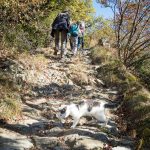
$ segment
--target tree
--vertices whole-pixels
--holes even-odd
[[[150,54],[149,50],[150,46],[150,38],[149,36],[150,32],[149,28],[150,20],[150,1],[148,0],[125,0],[127,1],[119,0],[107,0],[103,1],[103,3],[99,0],[98,2],[105,5],[111,7],[114,13],[114,26],[116,37],[117,46],[118,54],[119,59],[128,67],[134,66],[140,62],[147,60],[145,59],[150,59]]]
[[[89,45],[89,42],[91,47],[91,43],[93,43],[92,46],[93,46],[98,43],[100,39],[104,38],[108,39],[111,44],[111,40],[112,42],[114,38],[114,30],[112,28],[112,21],[110,20],[105,19],[102,17],[96,17],[98,18],[93,18],[89,23],[87,26],[86,32],[88,35],[87,39],[89,40],[88,43]],[[94,43],[92,42],[93,40],[94,42]]]

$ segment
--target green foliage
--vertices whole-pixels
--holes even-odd
[[[133,128],[137,131],[138,137],[142,139],[141,140],[140,139],[138,147],[139,149],[143,148],[147,148],[145,147],[149,146],[149,132],[150,120],[150,116],[149,112],[150,108],[149,101],[150,103],[150,95],[146,93],[145,94],[145,89],[141,88],[142,89],[135,90],[135,91],[131,93],[128,89],[128,92],[126,92],[125,100],[122,107],[125,107],[126,109],[125,116],[127,117],[127,121],[131,123]],[[130,89],[132,92],[131,88]]]
[[[137,73],[137,74],[141,79],[149,90],[150,90],[150,61],[148,60],[144,61],[141,65],[138,65],[135,69]]]
[[[133,73],[128,72],[127,71],[125,75],[126,77],[126,82],[131,83],[129,84],[134,83],[138,81],[137,77],[132,74]]]
[[[146,148],[146,146],[149,147],[150,140],[149,136],[150,138],[150,128],[148,127],[144,129],[142,135],[143,139],[142,137],[143,141],[142,148]],[[150,126],[150,121],[149,124]]]

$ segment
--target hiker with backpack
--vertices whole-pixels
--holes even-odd
[[[81,47],[83,51],[84,45],[84,36],[85,28],[85,24],[82,20],[82,23],[81,21],[79,25],[79,29],[78,42],[78,49],[81,49]]]
[[[55,46],[54,55],[58,55],[57,54],[59,50],[59,45],[60,37],[61,35],[61,58],[65,55],[66,51],[67,38],[67,34],[69,30],[70,24],[70,19],[69,12],[67,11],[63,11],[62,13],[58,14],[54,21],[53,21],[52,25],[52,29],[51,36],[55,38]]]
[[[73,53],[74,57],[77,53],[78,46],[78,42],[79,28],[79,21],[76,22],[72,24],[71,25],[69,31],[70,43],[71,41],[70,46],[71,44],[71,49]]]

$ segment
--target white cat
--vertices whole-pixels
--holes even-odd
[[[64,123],[64,120],[62,120],[68,117],[68,116],[72,116],[73,120],[73,126],[72,124],[71,128],[75,128],[79,121],[82,116],[89,116],[93,117],[99,121],[100,122],[106,123],[105,124],[106,126],[107,122],[107,119],[105,113],[105,106],[104,108],[105,103],[104,102],[100,102],[85,100],[87,101],[83,101],[78,104],[76,104],[62,105],[59,107],[59,112],[56,116]]]

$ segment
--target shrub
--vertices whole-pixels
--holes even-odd
[[[12,119],[13,119],[19,115],[20,115],[21,111],[20,102],[18,100],[7,97],[3,98],[5,99],[0,99],[0,118],[3,119],[7,119],[5,120]]]
[[[110,49],[106,48],[105,48],[101,46],[102,47],[98,47],[94,48],[91,52],[91,56],[92,62],[94,64],[100,64],[109,62],[114,59],[110,51]]]

